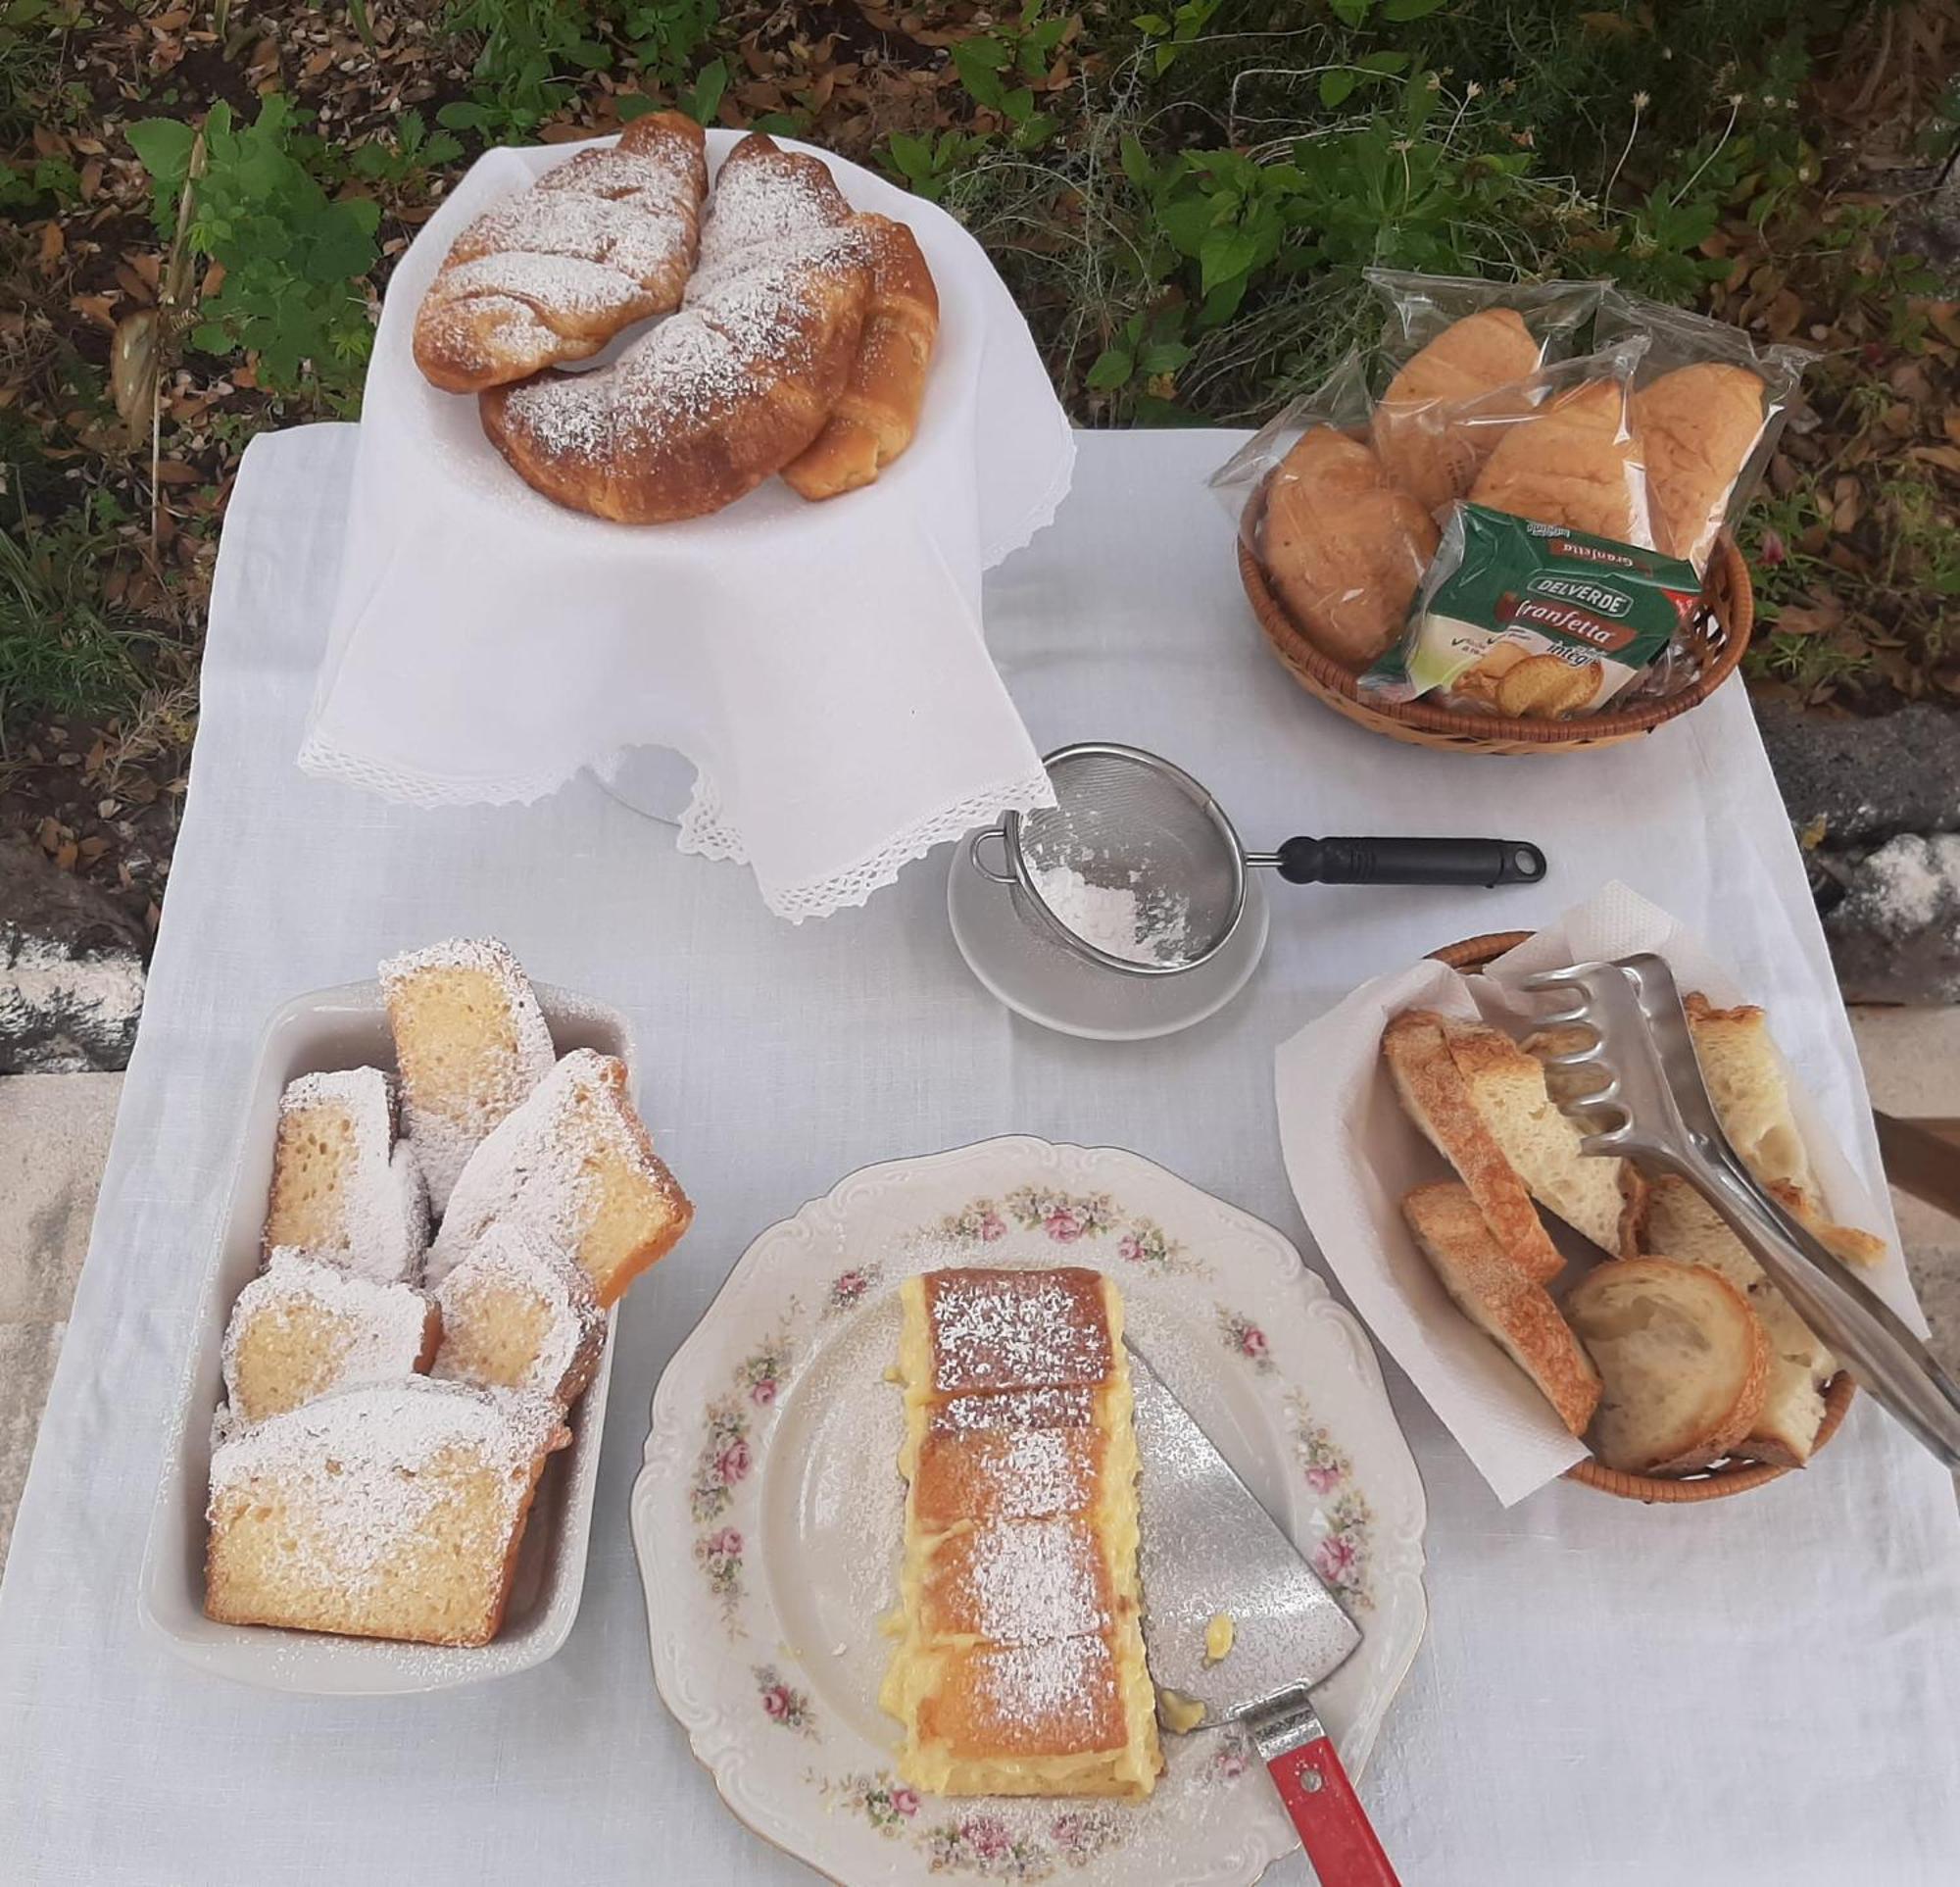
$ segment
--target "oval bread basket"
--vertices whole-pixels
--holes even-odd
[[[1651,1504],[1689,1504],[1741,1494],[1792,1471],[1785,1466],[1731,1459],[1693,1475],[1678,1477],[1651,1476],[1613,1469],[1592,1459],[1577,1464],[1565,1471],[1565,1477],[1609,1494]],[[1477,970],[1528,939],[1529,931],[1511,931],[1475,936],[1431,953],[1432,958],[1460,970]],[[1825,1413],[1813,1445],[1813,1457],[1833,1438],[1842,1422],[1856,1392],[1852,1376],[1840,1370],[1825,1388]]]
[[[1753,594],[1746,564],[1731,536],[1722,535],[1704,580],[1703,604],[1691,626],[1694,678],[1676,692],[1571,721],[1494,717],[1442,708],[1426,700],[1381,705],[1359,694],[1355,673],[1320,651],[1295,622],[1271,587],[1249,539],[1256,533],[1267,488],[1263,482],[1249,499],[1250,515],[1238,538],[1239,567],[1245,590],[1264,635],[1294,679],[1306,691],[1357,724],[1405,743],[1456,752],[1490,754],[1564,753],[1615,745],[1641,736],[1701,703],[1735,670],[1746,649],[1753,626]]]

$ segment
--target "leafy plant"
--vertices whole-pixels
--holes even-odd
[[[719,0],[629,0],[615,11],[619,29],[628,44],[634,66],[658,87],[676,89],[693,70],[719,20]],[[725,62],[715,61],[721,68],[723,85],[726,77]]]
[[[309,370],[329,398],[348,396],[371,348],[372,327],[362,282],[375,262],[379,205],[365,196],[329,197],[305,161],[318,159],[319,141],[297,131],[291,105],[277,93],[266,96],[254,124],[240,128],[224,103],[214,104],[202,128],[204,171],[191,180],[191,155],[201,133],[190,124],[166,119],[140,120],[126,127],[129,140],[153,180],[157,227],[168,236],[176,228],[181,192],[193,190],[186,235],[191,251],[220,265],[221,282],[199,306],[188,335],[191,345],[209,353],[256,353],[260,380],[272,390],[297,391]]]
[[[1223,4],[1223,0],[1183,0],[1168,16],[1153,14],[1139,15],[1131,23],[1147,40],[1154,42],[1151,47],[1152,68],[1158,76],[1166,73],[1183,52],[1200,40]]]
[[[437,113],[438,123],[451,129],[474,132],[488,142],[517,140],[567,105],[581,77],[610,68],[613,51],[597,33],[588,8],[577,0],[456,0],[445,20],[450,31],[476,41],[469,97],[445,104]]]
[[[1025,0],[1017,14],[985,30],[956,41],[952,48],[953,65],[964,88],[977,104],[1000,115],[1008,124],[1012,143],[1019,149],[1033,149],[1046,142],[1056,130],[1056,119],[1035,108],[1035,85],[1045,85],[1059,47],[1071,32],[1081,30],[1080,14],[1047,16],[1044,0]]]
[[[429,132],[420,111],[411,109],[399,118],[391,143],[373,139],[355,148],[347,161],[350,174],[366,182],[393,191],[407,191],[430,172],[452,163],[463,155],[463,143],[446,131]]]

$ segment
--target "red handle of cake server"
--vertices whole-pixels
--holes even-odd
[[[1330,1738],[1323,1734],[1270,1759],[1267,1765],[1322,1887],[1399,1887],[1397,1877],[1372,1827]]]

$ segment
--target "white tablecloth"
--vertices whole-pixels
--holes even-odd
[[[1280,1165],[1270,1093],[1273,1044],[1372,970],[1471,931],[1538,921],[1616,874],[1723,945],[1871,1173],[1878,1169],[1851,1046],[1793,848],[1740,688],[1635,747],[1562,760],[1469,760],[1390,746],[1303,699],[1258,643],[1203,476],[1239,440],[1218,434],[1089,435],[1059,522],[988,581],[989,640],[1041,747],[1100,734],[1159,748],[1211,783],[1255,845],[1302,831],[1472,830],[1538,839],[1552,859],[1543,886],[1506,892],[1276,889],[1272,949],[1246,997],[1186,1036],[1141,1045],[1081,1044],[1010,1018],[969,977],[946,929],[943,850],[862,909],[794,930],[760,909],[742,871],[676,854],[671,836],[583,782],[527,809],[415,812],[299,776],[291,763],[331,591],[354,432],[325,426],[253,445],[227,521],[205,671],[204,718],[166,919],[84,1275],[0,1594],[0,1878],[10,1882],[754,1882],[809,1877],[730,1819],[654,1694],[624,1510],[657,1373],[754,1233],[858,1165],[1013,1130],[1129,1146],[1305,1239]],[[502,933],[538,975],[624,1005],[638,1023],[651,1123],[700,1207],[694,1232],[624,1309],[583,1614],[562,1655],[520,1678],[421,1699],[336,1703],[277,1699],[195,1675],[138,1633],[135,1580],[196,1282],[216,1229],[256,1032],[284,997],[368,973],[383,951],[454,931]],[[1950,1483],[1867,1402],[1811,1471],[1731,1503],[1653,1512],[1561,1483],[1505,1514],[1393,1366],[1388,1374],[1429,1488],[1431,1629],[1362,1790],[1410,1885],[1950,1883],[1960,1859],[1960,1543]]]

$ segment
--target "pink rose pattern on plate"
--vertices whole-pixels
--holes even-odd
[[[1314,1419],[1302,1395],[1291,1390],[1285,1400],[1293,1428],[1296,1456],[1307,1485],[1317,1498],[1313,1522],[1322,1534],[1307,1556],[1320,1577],[1354,1609],[1372,1610],[1373,1597],[1369,1582],[1369,1533],[1374,1516],[1366,1497],[1354,1482],[1351,1463],[1333,1440],[1327,1428]]]
[[[1045,1823],[983,1809],[926,1819],[920,1794],[889,1772],[852,1772],[837,1777],[811,1767],[803,1777],[830,1807],[849,1809],[885,1838],[908,1838],[933,1872],[1003,1881],[1039,1882],[1125,1845],[1130,1825],[1115,1808],[1063,1806]],[[690,1514],[700,1527],[693,1552],[733,1638],[743,1637],[745,1534],[723,1518],[758,1466],[752,1425],[771,1411],[795,1354],[789,1333],[800,1308],[792,1301],[783,1328],[740,1365],[729,1393],[706,1408],[703,1440],[688,1497]],[[1065,1248],[1087,1241],[1104,1246],[1119,1262],[1161,1273],[1207,1272],[1209,1267],[1151,1219],[1123,1215],[1108,1194],[1074,1194],[1030,1184],[996,1200],[981,1198],[925,1231],[925,1236],[982,1247],[999,1243],[1016,1228]],[[1327,1527],[1310,1555],[1321,1575],[1352,1604],[1369,1607],[1367,1534],[1373,1516],[1346,1458],[1295,1391],[1286,1400],[1301,1472],[1318,1499],[1317,1519]],[[821,1742],[814,1705],[771,1664],[752,1665],[758,1704],[766,1721],[800,1737]],[[1215,1306],[1222,1342],[1261,1376],[1276,1369],[1265,1333],[1255,1321],[1222,1304]],[[1234,1729],[1216,1736],[1197,1774],[1204,1788],[1231,1788],[1254,1763],[1244,1736]],[[883,1280],[883,1266],[867,1263],[849,1266],[830,1280],[817,1313],[820,1321],[858,1308]]]
[[[1151,1218],[1124,1216],[1108,1194],[1072,1194],[1056,1188],[1029,1185],[1008,1193],[1002,1201],[982,1197],[941,1220],[936,1230],[942,1239],[982,1246],[998,1243],[1012,1229],[1043,1234],[1053,1244],[1063,1247],[1114,1238],[1113,1250],[1120,1260],[1157,1273],[1203,1272],[1209,1268]]]
[[[831,1282],[825,1296],[821,1315],[826,1318],[855,1308],[864,1300],[883,1275],[883,1267],[874,1264],[864,1264],[848,1268],[837,1275]]]
[[[785,1328],[742,1363],[729,1394],[714,1401],[705,1411],[704,1437],[688,1491],[689,1514],[698,1526],[693,1552],[732,1636],[743,1636],[738,1605],[743,1596],[744,1536],[737,1526],[710,1524],[722,1520],[755,1468],[750,1423],[772,1406],[792,1356]]]
[[[809,1737],[815,1735],[814,1714],[808,1696],[783,1680],[773,1665],[761,1664],[753,1667],[759,1698],[765,1716],[772,1722],[803,1736]]]
[[[1267,1338],[1262,1329],[1250,1318],[1222,1304],[1217,1304],[1216,1309],[1219,1330],[1227,1348],[1250,1363],[1260,1374],[1271,1374],[1274,1368]]]

